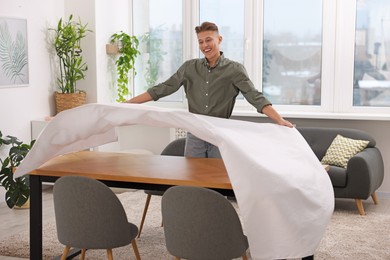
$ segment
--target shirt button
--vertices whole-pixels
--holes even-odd
[[[211,71],[212,70],[208,70],[209,74]]]
[[[208,93],[206,93],[206,96],[208,96]]]
[[[207,84],[210,82],[206,81],[206,85]]]
[[[208,105],[206,105],[206,108],[208,108]]]

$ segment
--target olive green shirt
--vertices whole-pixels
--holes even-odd
[[[221,56],[218,61],[216,66],[210,68],[205,58],[199,59],[194,59],[187,61],[179,68],[177,72],[164,82],[148,89],[147,91],[155,101],[176,92],[183,85],[187,97],[189,110],[192,113],[205,115],[224,118],[230,118],[232,113],[237,95],[241,92],[247,101],[255,107],[260,114],[264,106],[272,104],[256,89],[248,76],[246,70],[242,64],[228,59],[221,52]]]

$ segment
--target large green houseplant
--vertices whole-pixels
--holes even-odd
[[[85,103],[86,97],[85,91],[77,89],[77,82],[85,78],[85,72],[89,69],[86,63],[83,59],[83,55],[81,47],[81,40],[84,39],[91,30],[87,29],[87,24],[82,24],[79,18],[77,21],[73,20],[73,15],[70,15],[67,21],[61,18],[58,23],[56,28],[50,28],[49,30],[53,31],[52,43],[57,57],[59,70],[57,76],[57,84],[59,91],[55,93],[57,108],[57,113],[62,111]],[[65,94],[72,94],[70,95],[63,95]],[[60,100],[64,98],[67,100]]]
[[[1,167],[0,176],[0,184],[4,187],[6,191],[5,198],[6,203],[9,208],[13,208],[15,206],[21,207],[28,201],[30,194],[29,179],[27,174],[17,178],[14,178],[14,172],[21,162],[26,156],[35,142],[35,139],[29,144],[25,144],[16,137],[12,136],[7,136],[3,138],[2,132],[0,130],[0,149],[4,148],[5,146],[9,147],[7,155],[4,159],[0,158]]]
[[[116,66],[117,74],[117,102],[121,102],[126,101],[131,94],[129,90],[129,82],[131,77],[128,77],[131,71],[133,78],[136,74],[135,68],[134,66],[136,58],[140,53],[138,49],[139,42],[136,36],[131,36],[121,31],[112,35],[110,39],[110,43],[118,46],[118,55],[115,62]]]

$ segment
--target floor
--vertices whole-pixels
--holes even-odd
[[[5,203],[0,203],[0,240],[2,240],[10,235],[19,233],[29,228],[29,209],[9,209]],[[46,221],[51,221],[54,217],[54,212],[52,198],[52,186],[48,184],[43,190],[43,224]],[[366,200],[368,201],[363,202],[365,210],[368,212],[376,212],[386,214],[390,214],[390,199],[384,199],[379,196],[379,205],[375,206],[371,199]],[[337,199],[335,205],[336,209],[343,209],[352,211],[356,211],[356,214],[358,214],[354,201],[345,199]],[[0,256],[0,260],[17,260],[22,258],[17,258],[2,256]],[[113,190],[118,193],[124,191],[120,189]]]

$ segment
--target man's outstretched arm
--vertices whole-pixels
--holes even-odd
[[[139,104],[144,103],[150,101],[152,101],[153,100],[151,96],[148,92],[145,92],[128,100],[123,103],[135,103]]]
[[[293,126],[294,125],[290,122],[286,120],[274,109],[272,105],[267,105],[262,109],[262,113],[266,115],[278,124],[284,126],[286,126],[292,128]]]

